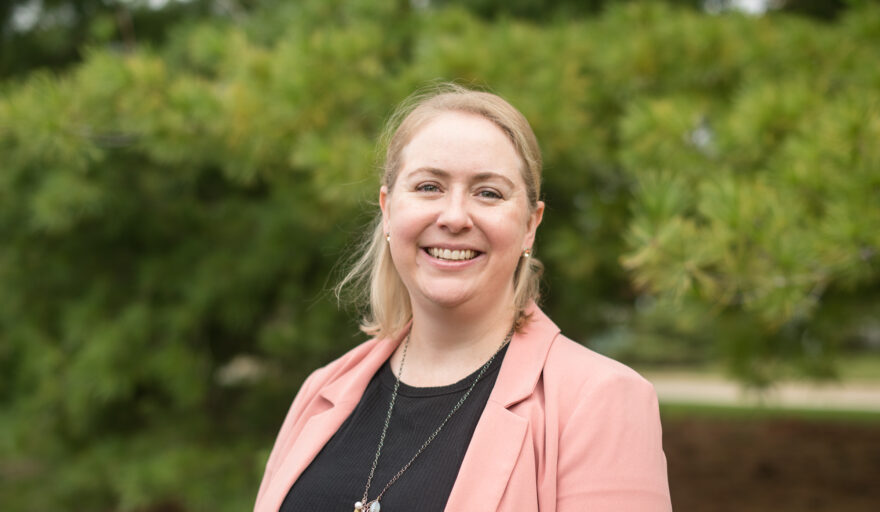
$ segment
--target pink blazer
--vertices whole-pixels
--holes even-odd
[[[447,503],[445,511],[466,512],[512,511],[572,512],[669,512],[671,508],[656,395],[652,385],[626,366],[598,354],[562,336],[557,326],[534,304],[530,308],[533,317],[523,333],[514,335],[486,406],[479,421]],[[256,501],[255,512],[277,512],[290,487],[354,409],[372,376],[391,355],[401,338],[368,340],[327,366],[316,371],[304,382],[284,421],[269,458]]]

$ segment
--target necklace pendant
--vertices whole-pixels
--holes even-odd
[[[354,504],[354,512],[380,512],[381,506],[377,500],[367,503],[366,507],[362,502],[358,501]]]

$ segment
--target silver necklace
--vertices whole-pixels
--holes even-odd
[[[465,393],[458,401],[436,429],[429,436],[413,456],[389,481],[378,495],[373,499],[368,501],[368,492],[379,460],[397,396],[409,342],[409,334],[407,335],[404,345],[401,361],[380,438],[362,499],[354,503],[354,512],[379,512],[381,508],[380,501],[385,493],[410,467],[416,459],[438,435],[448,421],[459,409],[469,396],[477,384],[501,350],[509,343],[516,328],[512,327],[499,347],[489,360],[483,365],[473,382]]]

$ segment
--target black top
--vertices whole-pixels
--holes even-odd
[[[279,511],[286,512],[300,511],[345,512],[353,510],[355,502],[361,500],[385,420],[395,380],[388,361],[371,380],[356,408],[289,490]],[[498,371],[506,351],[506,346],[498,355],[466,401],[412,465],[386,492],[381,500],[382,510],[431,512],[444,510],[471,438],[496,380]],[[401,382],[380,459],[371,484],[369,497],[371,501],[412,457],[448,414],[477,377],[479,370],[456,383],[439,387],[411,387]]]

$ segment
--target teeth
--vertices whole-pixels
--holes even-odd
[[[476,255],[475,251],[471,250],[454,250],[435,248],[432,247],[428,249],[429,254],[435,258],[449,260],[466,260],[473,259]]]

